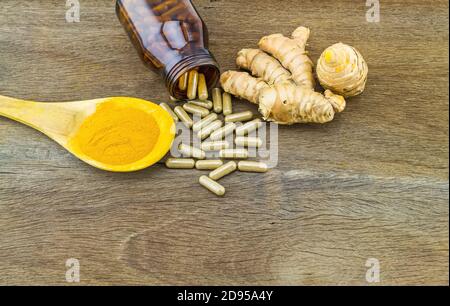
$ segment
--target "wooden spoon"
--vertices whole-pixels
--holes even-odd
[[[171,148],[175,135],[175,125],[171,116],[161,107],[153,103],[140,99],[125,97],[118,97],[81,101],[57,103],[46,103],[21,100],[3,96],[0,96],[0,115],[27,125],[43,133],[58,143],[74,155],[85,162],[93,166],[104,170],[116,172],[128,172],[140,170],[148,167],[160,161],[167,153]],[[74,151],[70,146],[70,141],[74,136],[86,118],[92,115],[96,112],[98,106],[104,103],[117,103],[123,106],[132,107],[152,114],[160,129],[160,135],[153,151],[146,157],[131,164],[123,165],[108,165],[92,159],[80,152]]]

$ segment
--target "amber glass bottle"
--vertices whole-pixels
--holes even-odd
[[[205,74],[209,90],[216,84],[220,75],[219,67],[214,57],[208,49],[208,29],[190,0],[117,0],[116,11],[121,22],[145,64],[158,73],[162,75],[170,94],[179,99],[186,99],[186,92],[179,89],[178,81],[182,75],[191,70],[196,69],[201,73]]]

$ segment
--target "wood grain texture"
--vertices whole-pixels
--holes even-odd
[[[111,174],[88,167],[39,133],[12,121],[0,119],[0,284],[65,284],[65,262],[69,257],[81,260],[81,284],[206,284],[213,285],[272,284],[311,285],[316,284],[365,285],[366,259],[374,257],[381,261],[381,284],[448,284],[449,258],[448,100],[449,94],[448,1],[392,0],[382,2],[380,24],[367,23],[365,1],[291,1],[196,0],[195,4],[209,26],[212,50],[224,70],[234,68],[235,53],[242,48],[255,46],[261,36],[276,32],[288,34],[299,24],[312,28],[310,44],[311,55],[315,61],[326,47],[339,41],[353,45],[361,51],[370,66],[368,87],[364,94],[349,101],[348,109],[329,125],[281,127],[279,141],[279,167],[265,175],[237,174],[222,180],[229,193],[224,199],[215,198],[197,184],[198,172],[168,170],[161,166],[134,174]],[[0,9],[0,94],[42,101],[64,101],[123,95],[163,102],[168,97],[160,79],[143,66],[115,16],[114,1],[81,0],[81,23],[66,24],[64,0],[3,0]],[[238,110],[257,109],[245,103],[239,103]]]

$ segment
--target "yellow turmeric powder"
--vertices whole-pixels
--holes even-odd
[[[155,119],[151,114],[138,109],[111,103],[105,103],[98,106],[96,112],[85,120],[80,127],[71,141],[71,147],[76,151],[78,151],[96,161],[110,165],[127,165],[138,161],[144,158],[154,149],[160,135],[160,129]]]

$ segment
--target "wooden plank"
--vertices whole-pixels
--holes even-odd
[[[323,49],[340,40],[361,49],[371,68],[366,93],[349,101],[348,109],[329,125],[281,127],[279,133],[279,167],[265,175],[237,174],[222,180],[228,191],[225,199],[215,198],[196,183],[200,172],[167,170],[161,166],[134,174],[110,174],[88,167],[37,132],[5,119],[0,120],[0,284],[65,284],[66,259],[77,258],[81,261],[81,279],[86,284],[365,284],[366,260],[372,257],[380,259],[382,284],[448,284],[448,53],[448,2],[444,1],[392,0],[382,2],[380,24],[367,23],[365,2],[355,5],[355,1],[254,1],[194,1],[209,27],[212,50],[223,69],[234,69],[234,54],[242,48],[255,46],[261,36],[275,32],[290,33],[296,26],[304,24],[313,29],[309,49],[315,61]],[[80,24],[66,24],[64,3],[56,0],[17,1],[3,0],[0,9],[0,90],[2,95],[45,101],[67,101],[109,96],[134,96],[159,102],[168,100],[161,79],[143,66],[115,16],[113,1],[82,1]],[[244,102],[237,105],[240,110],[257,108]]]

